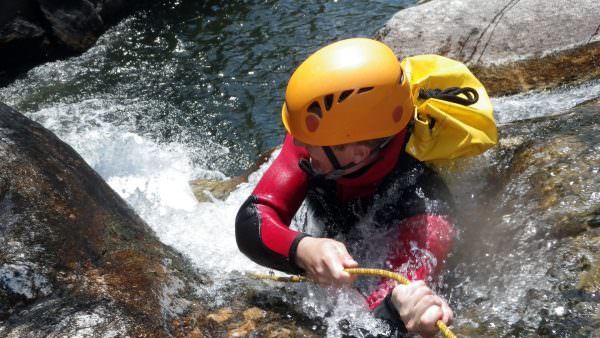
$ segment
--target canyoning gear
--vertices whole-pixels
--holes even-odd
[[[452,159],[460,157],[478,155],[497,143],[497,132],[491,102],[484,87],[465,65],[457,61],[437,55],[421,55],[406,58],[400,63],[411,86],[412,98],[415,106],[414,113],[414,126],[407,147],[407,152],[421,161],[426,161]]]
[[[356,268],[345,268],[344,271],[354,275],[383,277],[401,283],[399,284],[407,285],[411,283],[410,280],[401,274],[383,269],[365,268],[358,267]],[[270,280],[280,282],[290,282],[295,283],[311,281],[302,276],[278,276],[263,274],[250,274],[253,278],[265,280]],[[391,297],[387,296],[385,300],[385,307],[381,308],[385,310],[385,313],[376,317],[392,321],[398,321],[399,313],[391,301]],[[437,320],[436,325],[445,338],[456,338],[456,336],[447,326],[442,320]],[[400,322],[405,332],[404,323]],[[375,312],[382,312],[379,309]]]
[[[324,224],[330,224],[323,230],[328,235],[347,233],[368,213],[372,217],[372,221],[380,225],[381,231],[390,231],[396,233],[389,238],[397,238],[389,249],[390,254],[387,260],[396,269],[411,266],[408,276],[413,279],[424,279],[438,271],[450,249],[453,236],[452,224],[447,220],[452,208],[451,197],[443,181],[428,167],[404,152],[405,134],[401,132],[382,150],[378,160],[354,173],[334,180],[327,180],[320,176],[311,176],[299,167],[298,162],[308,159],[308,152],[302,147],[294,145],[292,136],[287,135],[281,152],[266,172],[247,201],[241,207],[236,218],[236,240],[241,251],[254,261],[264,266],[290,273],[302,273],[302,269],[296,265],[296,250],[300,240],[309,235],[289,228],[292,218],[305,199],[312,213]],[[372,310],[380,305],[391,288],[389,284],[383,283],[367,299]],[[412,244],[428,251],[427,255],[422,255],[422,251],[414,251]]]
[[[410,87],[392,50],[384,44],[374,40],[362,38],[355,38],[336,42],[320,49],[310,56],[298,67],[289,80],[286,91],[285,102],[282,107],[282,118],[285,128],[296,138],[305,143],[318,146],[331,146],[392,136],[404,129],[413,116],[413,105],[410,96]]]

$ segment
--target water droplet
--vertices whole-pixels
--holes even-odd
[[[565,308],[561,306],[558,307],[554,309],[555,314],[559,316],[563,316],[565,313]]]

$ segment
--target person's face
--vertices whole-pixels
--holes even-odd
[[[372,150],[367,145],[361,144],[349,144],[340,149],[336,147],[332,147],[334,153],[341,167],[343,167],[351,163],[360,163],[368,157]],[[309,153],[311,165],[314,171],[319,174],[326,174],[331,172],[335,169],[321,146],[317,146],[306,144],[294,138],[294,144],[305,148]],[[350,173],[362,167],[365,163],[363,165],[359,165],[355,167],[350,168],[347,173]]]

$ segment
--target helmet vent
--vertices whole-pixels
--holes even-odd
[[[343,101],[352,94],[354,90],[344,90],[340,95],[338,99],[338,103],[341,103]]]
[[[320,117],[322,117],[322,111],[320,106],[318,102],[316,101],[315,101],[311,103],[311,104],[307,109],[308,112],[315,114]]]
[[[333,94],[328,94],[330,95],[326,95],[324,98],[325,109],[328,111],[329,111],[333,103]]]
[[[357,92],[357,94],[358,94],[370,91],[371,90],[375,88],[373,87],[362,87],[364,88],[360,88]]]

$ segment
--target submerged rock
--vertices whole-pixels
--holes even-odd
[[[600,76],[600,34],[598,18],[600,11],[600,2],[593,0],[562,1],[524,0],[519,1],[435,0],[418,6],[405,9],[395,14],[377,34],[377,38],[390,45],[398,56],[403,57],[420,54],[439,54],[465,62],[493,95],[509,94],[536,88],[550,88],[566,82],[589,80]]]
[[[255,163],[241,175],[225,180],[196,179],[189,182],[192,191],[199,202],[209,202],[214,199],[225,200],[229,195],[239,184],[248,182],[248,176],[252,173],[259,169],[260,166],[266,162],[277,148],[273,148],[263,153]]]
[[[456,311],[457,325],[456,332],[462,336],[596,336],[600,329],[600,297],[598,281],[600,242],[600,231],[598,217],[600,213],[600,198],[598,194],[600,162],[600,101],[596,100],[559,115],[514,122],[500,127],[500,145],[486,154],[487,158],[465,161],[471,168],[464,174],[447,173],[461,210],[460,225],[462,232],[449,268],[449,293]]]

